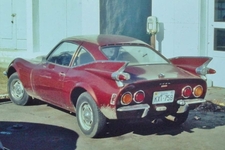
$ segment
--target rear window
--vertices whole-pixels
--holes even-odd
[[[102,52],[107,56],[109,60],[122,61],[129,61],[129,65],[133,65],[148,64],[167,64],[168,62],[166,59],[159,54],[153,50],[147,47],[141,46],[113,46],[109,47],[104,47],[102,48]]]

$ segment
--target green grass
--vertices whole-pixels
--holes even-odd
[[[3,71],[4,71],[7,69],[0,67],[0,94],[7,94],[7,85],[8,79],[4,74],[3,76]]]

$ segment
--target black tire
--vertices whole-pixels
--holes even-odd
[[[79,126],[81,130],[86,136],[91,137],[95,137],[99,135],[104,128],[106,123],[106,118],[100,111],[98,107],[93,99],[89,93],[85,92],[79,96],[76,106],[76,115]]]
[[[18,105],[19,105],[23,106],[28,104],[30,100],[30,97],[25,90],[23,85],[19,78],[17,73],[13,73],[9,78],[8,83],[8,91],[10,100],[14,103]]]
[[[187,111],[183,113],[180,113],[170,114],[176,118],[175,121],[168,120],[167,118],[163,118],[163,122],[167,125],[172,126],[179,126],[184,123],[187,119],[189,114],[189,113],[188,109]]]

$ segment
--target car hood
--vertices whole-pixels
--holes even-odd
[[[127,66],[125,70],[125,72],[129,73],[131,77],[129,81],[132,82],[134,82],[146,80],[151,80],[170,79],[179,79],[195,78],[199,78],[199,77],[184,70],[176,67],[170,64],[158,64],[156,65],[151,65],[133,66]]]

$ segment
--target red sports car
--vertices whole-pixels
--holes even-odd
[[[189,110],[195,108],[195,106],[205,101],[204,99],[207,89],[205,74],[214,73],[216,72],[212,69],[206,67],[212,58],[206,57],[179,57],[168,60],[158,52],[145,43],[137,39],[129,37],[116,35],[97,35],[95,36],[78,36],[64,39],[58,44],[53,49],[40,63],[30,62],[21,58],[17,58],[10,64],[6,73],[9,79],[8,86],[9,96],[12,102],[18,105],[24,105],[28,104],[31,98],[35,98],[75,113],[81,130],[86,135],[90,137],[95,137],[103,130],[107,119],[128,119],[147,118],[152,119],[157,118],[161,118],[168,123],[176,125],[182,124],[187,118]]]

